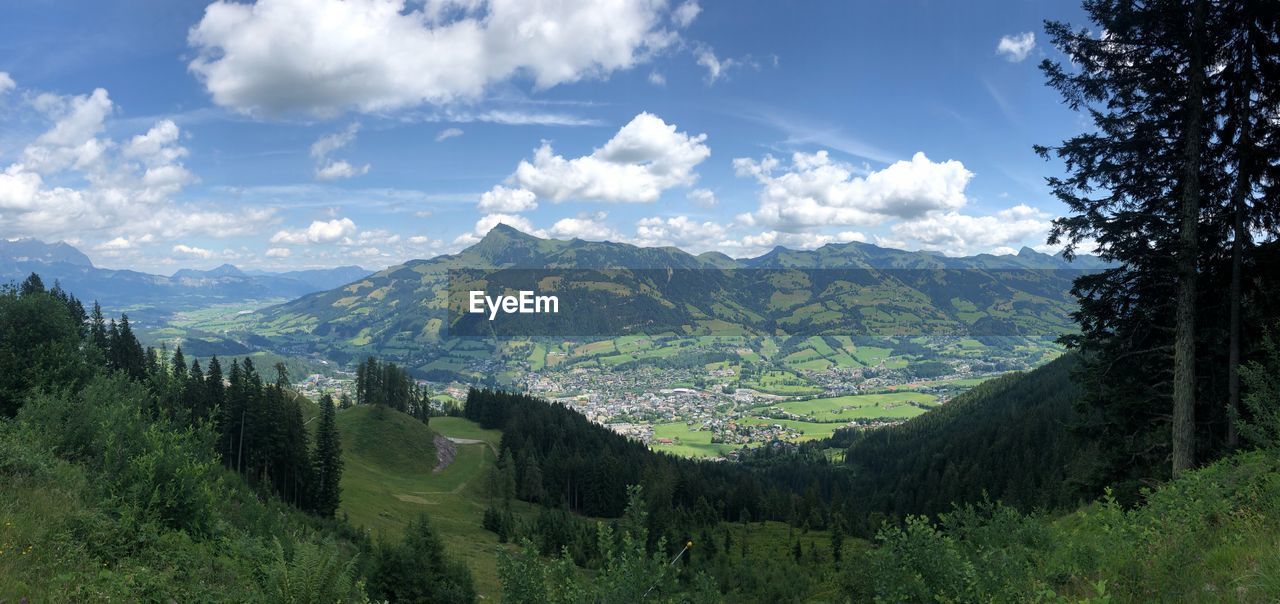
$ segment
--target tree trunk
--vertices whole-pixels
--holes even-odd
[[[1230,300],[1228,377],[1227,434],[1227,446],[1231,449],[1238,448],[1239,438],[1236,424],[1239,413],[1240,387],[1239,370],[1240,359],[1242,275],[1243,234],[1243,199],[1233,200],[1234,210],[1232,257],[1232,269],[1229,294]]]
[[[1190,57],[1182,180],[1181,187],[1179,242],[1176,257],[1177,287],[1175,321],[1172,445],[1172,472],[1175,477],[1193,466],[1195,455],[1195,392],[1196,388],[1195,351],[1196,281],[1198,250],[1200,147],[1204,105],[1205,70],[1202,45],[1205,16],[1204,0],[1199,0],[1194,4],[1190,45]]]
[[[1239,412],[1240,392],[1239,366],[1240,362],[1242,295],[1243,250],[1249,234],[1245,226],[1245,201],[1252,187],[1252,119],[1250,102],[1253,89],[1253,56],[1247,43],[1244,59],[1245,82],[1239,95],[1237,111],[1239,123],[1234,186],[1231,201],[1233,216],[1232,268],[1229,295],[1230,300],[1229,333],[1227,428],[1227,445],[1231,450],[1239,446],[1237,426]]]

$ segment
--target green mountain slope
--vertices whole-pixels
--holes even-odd
[[[1094,497],[1099,493],[1080,493],[1071,480],[1073,466],[1084,461],[1084,447],[1068,433],[1074,418],[1073,404],[1081,392],[1070,376],[1079,366],[1078,358],[1070,354],[1030,372],[1009,374],[983,383],[933,411],[900,425],[865,433],[850,445],[844,459],[857,471],[859,490],[867,494],[858,501],[866,511],[903,516],[910,514],[934,514],[949,510],[953,502],[977,502],[987,497],[1024,508],[1063,508]]]
[[[429,426],[403,413],[383,407],[358,406],[338,412],[336,417],[343,449],[342,499],[339,515],[345,515],[353,525],[390,540],[398,540],[409,522],[425,511],[451,558],[463,561],[472,571],[478,593],[491,599],[498,595],[496,552],[500,545],[495,535],[481,527],[484,509],[489,502],[483,488],[483,481],[501,436],[496,431],[482,430],[473,423],[459,418],[435,417]],[[456,459],[447,467],[437,473],[435,437],[444,435],[480,441],[474,444],[456,444]],[[517,513],[527,505],[516,502]]]
[[[1077,264],[1026,249],[1017,256],[950,258],[931,253],[890,250],[862,243],[831,245],[812,251],[775,250],[759,258],[736,260],[715,252],[694,256],[675,248],[644,248],[621,243],[539,239],[500,224],[478,243],[457,254],[407,262],[336,289],[320,292],[246,316],[243,331],[250,344],[293,353],[321,353],[337,360],[372,353],[420,368],[446,351],[448,326],[448,271],[464,269],[523,269],[608,269],[594,280],[598,286],[561,320],[608,334],[634,327],[640,320],[658,320],[661,327],[689,335],[808,333],[881,334],[894,328],[923,333],[937,328],[1056,333],[1071,329],[1067,316],[1074,304],[1067,290],[1074,271],[1006,272],[1010,269],[1057,269],[1096,268],[1096,259],[1083,259]],[[954,273],[904,269],[972,269],[963,274],[975,281],[957,289]],[[827,280],[818,269],[855,269]],[[688,273],[668,273],[677,269],[707,269]]]

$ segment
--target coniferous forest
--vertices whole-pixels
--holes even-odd
[[[471,387],[457,417],[443,417],[417,378],[433,371],[363,354],[352,363],[355,395],[304,397],[283,362],[260,368],[251,354],[189,358],[180,347],[144,347],[127,314],[112,316],[34,273],[0,293],[0,602],[477,602],[488,580],[506,603],[1280,601],[1280,3],[1245,0],[1083,0],[1087,23],[1047,22],[1044,28],[1060,57],[1039,64],[1047,85],[1080,119],[1080,133],[1033,149],[1050,165],[1048,186],[1068,212],[1053,221],[1049,240],[1069,257],[1095,248],[1105,266],[1073,281],[1075,331],[1060,336],[1061,355],[1037,368],[991,379],[910,420],[879,428],[850,427],[802,443],[773,439],[730,460],[698,461],[656,452],[560,403],[492,388]],[[436,475],[452,467],[478,471],[479,482],[385,494],[368,485]],[[944,376],[948,364],[921,356],[915,379]],[[667,368],[710,365],[722,357],[664,360]],[[389,427],[420,438],[411,448],[386,440]],[[904,338],[900,351],[925,348]]]

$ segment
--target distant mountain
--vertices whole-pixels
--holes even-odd
[[[175,272],[172,276],[173,279],[201,279],[214,278],[237,277],[246,277],[250,276],[238,268],[230,264],[224,264],[216,268],[207,270],[189,269],[181,269]]]
[[[0,263],[32,262],[45,263],[64,263],[89,267],[93,266],[89,258],[77,249],[64,242],[48,244],[35,239],[26,238],[11,241],[0,239]]]
[[[303,270],[273,273],[260,273],[265,275],[300,281],[313,287],[317,290],[331,289],[346,284],[364,277],[375,271],[352,265],[332,268]]]
[[[365,275],[368,271],[355,266],[281,273],[249,274],[230,264],[207,270],[181,269],[169,277],[128,270],[116,270],[95,267],[86,255],[66,243],[47,244],[33,239],[23,239],[15,241],[0,241],[0,283],[20,281],[32,272],[40,274],[45,283],[51,285],[55,282],[87,302],[97,300],[107,309],[161,314],[218,303],[289,298],[328,289]]]
[[[884,269],[972,269],[976,272],[1010,269],[1090,269],[1102,266],[1096,258],[1082,257],[1075,262],[1025,249],[1017,255],[950,258],[935,253],[894,250],[863,243],[833,244],[812,251],[777,248],[757,258],[733,259],[713,251],[695,256],[673,247],[647,248],[621,243],[542,239],[500,224],[479,242],[458,253],[394,266],[331,290],[315,293],[251,314],[246,330],[265,337],[270,345],[298,353],[315,352],[337,357],[375,352],[414,366],[431,357],[450,325],[446,306],[449,269],[552,269],[567,268],[624,269],[601,278],[600,290],[616,287],[645,294],[616,300],[602,294],[586,315],[573,317],[583,322],[607,322],[624,313],[639,320],[660,314],[665,321],[685,322],[685,333],[695,334],[708,325],[741,325],[747,333],[766,333],[775,328],[790,333],[805,329],[821,331],[898,321],[919,325],[1003,321],[1040,330],[1068,330],[1074,301],[1068,293],[1072,271],[1041,271],[1023,284],[1003,283],[970,293],[962,300],[925,271],[896,271]],[[755,277],[723,276],[724,270],[706,272],[707,286],[719,286],[725,294],[710,304],[696,297],[697,282],[684,289],[656,285],[643,269],[785,269]],[[807,281],[795,286],[794,273],[823,268],[867,269],[867,282],[834,294],[815,291]]]

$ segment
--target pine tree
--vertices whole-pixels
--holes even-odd
[[[334,517],[340,502],[340,482],[342,470],[341,446],[336,424],[336,413],[334,403],[330,395],[326,394],[320,400],[321,412],[320,423],[316,432],[316,442],[313,460],[314,475],[313,508],[317,514],[326,517]]]
[[[90,319],[90,337],[99,350],[106,354],[109,352],[109,341],[104,317],[99,303],[95,299]]]
[[[33,272],[21,283],[19,291],[21,295],[25,296],[45,293],[45,287],[41,278],[36,273]]]
[[[1099,442],[1136,444],[1153,466],[1168,454],[1174,474],[1189,468],[1194,461],[1195,442],[1197,273],[1208,232],[1200,232],[1200,218],[1213,183],[1213,168],[1206,145],[1216,108],[1206,83],[1210,57],[1205,0],[1167,0],[1139,4],[1087,1],[1084,7],[1104,35],[1074,30],[1059,22],[1045,25],[1056,46],[1071,59],[1072,68],[1046,59],[1041,67],[1072,110],[1089,110],[1096,130],[1069,139],[1053,149],[1036,147],[1041,156],[1055,155],[1065,161],[1068,177],[1048,179],[1054,194],[1072,213],[1055,221],[1049,243],[1066,242],[1069,257],[1084,240],[1096,240],[1102,257],[1120,266],[1078,280],[1074,291],[1081,299],[1081,335],[1067,341],[1091,352],[1089,358],[1097,362],[1092,396],[1092,431],[1104,433]],[[1150,425],[1172,416],[1167,437],[1146,434]],[[1111,373],[1108,366],[1124,359],[1127,376]],[[1116,462],[1132,451],[1113,453]]]

